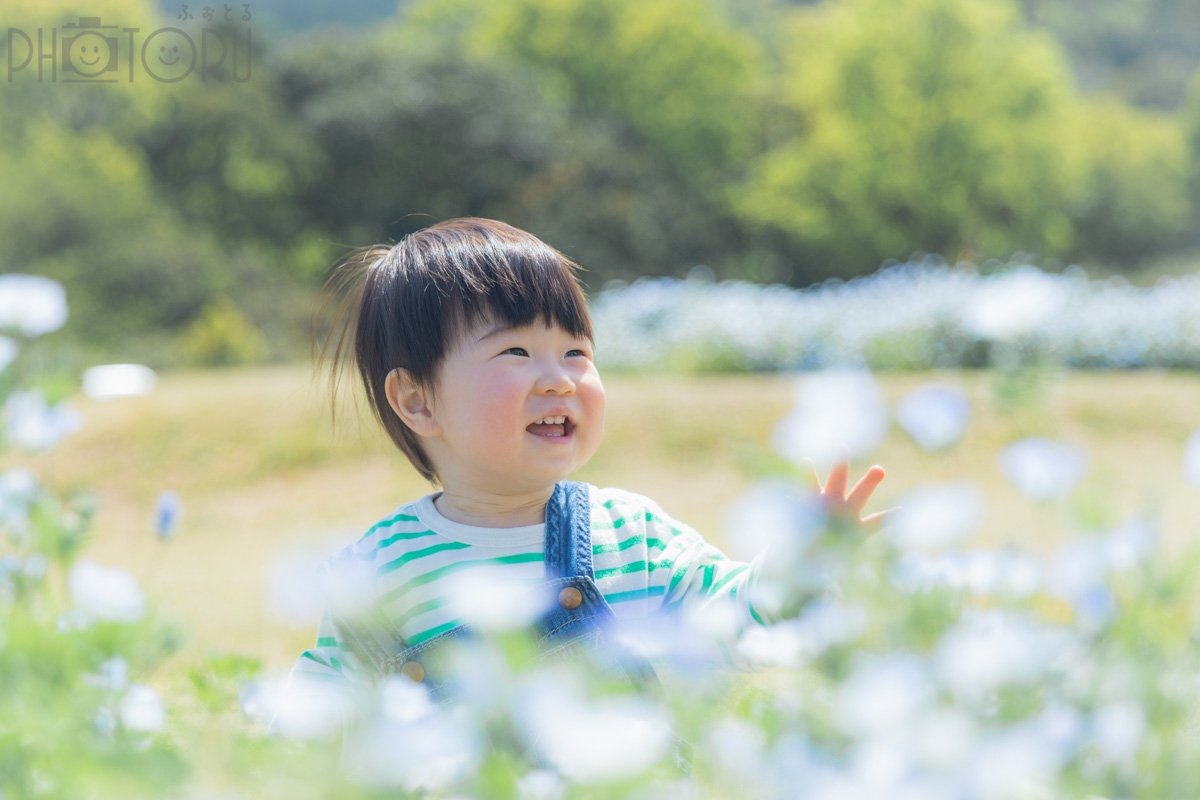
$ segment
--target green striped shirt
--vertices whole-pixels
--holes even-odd
[[[517,581],[541,581],[544,577],[544,524],[513,528],[481,528],[456,524],[439,514],[430,495],[398,509],[328,561],[329,565],[353,565],[352,582],[361,592],[360,600],[387,617],[411,647],[459,625],[453,593],[464,585],[460,578],[489,569]],[[750,592],[740,591],[756,574],[752,564],[730,560],[688,526],[671,518],[652,500],[623,490],[589,487],[594,577],[598,587],[619,620],[639,619],[682,604],[701,604],[719,599],[734,598],[745,625],[761,619],[747,601]],[[341,644],[329,614],[324,616],[315,646],[302,654],[293,670],[304,677],[335,678],[354,665],[354,658]]]

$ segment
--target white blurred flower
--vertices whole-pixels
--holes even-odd
[[[3,372],[15,359],[19,351],[19,347],[15,341],[7,337],[0,336],[0,372]]]
[[[934,697],[934,691],[929,681],[929,670],[918,657],[907,654],[896,654],[858,665],[848,679],[839,686],[836,702],[838,723],[850,734],[860,738],[906,734],[921,717]]]
[[[935,655],[937,671],[945,685],[961,696],[974,697],[1004,685],[1022,684],[1037,676],[1048,662],[1053,651],[1054,642],[1046,632],[1026,618],[1001,612],[987,612],[972,615],[946,633],[937,646]]]
[[[141,733],[160,733],[166,728],[166,708],[157,691],[150,687],[134,683],[126,692],[119,705],[119,715],[121,723],[126,729]]]
[[[956,443],[965,432],[970,416],[970,405],[966,395],[957,388],[935,384],[925,384],[907,395],[899,404],[896,415],[900,426],[923,450],[934,451],[946,449]]]
[[[578,679],[559,672],[541,672],[528,675],[528,683],[517,706],[519,726],[530,747],[570,780],[586,783],[625,779],[639,775],[663,758],[671,745],[672,737],[667,715],[645,698],[618,696],[590,699],[585,697]]]
[[[760,667],[771,666],[781,666],[796,667],[806,662],[812,653],[812,647],[800,625],[795,621],[787,621],[765,626],[754,626],[747,629],[737,642],[737,652],[752,664]]]
[[[0,275],[0,330],[13,330],[27,337],[34,337],[57,330],[65,323],[68,314],[65,290],[60,283],[44,276],[15,274]]]
[[[831,599],[821,599],[808,604],[796,621],[801,633],[810,644],[813,653],[817,654],[829,647],[846,643],[858,638],[867,628],[869,621],[869,615],[866,609],[859,606]]]
[[[428,689],[425,685],[401,676],[391,675],[379,684],[379,700],[378,707],[381,714],[394,722],[407,723],[423,718],[433,712],[435,708]]]
[[[654,614],[641,617],[615,620],[611,628],[616,640],[629,651],[646,659],[662,663],[675,670],[709,672],[713,664],[721,659],[721,646],[735,641],[743,612],[733,603],[716,601],[700,607],[689,605],[683,607],[681,613],[669,614]]]
[[[1159,532],[1153,523],[1144,519],[1135,518],[1125,522],[1111,533],[1103,542],[1102,546],[1106,563],[1109,569],[1115,571],[1125,571],[1144,563],[1152,553],[1157,543]]]
[[[79,416],[66,402],[61,402],[52,407],[47,403],[43,394],[36,390],[16,390],[9,395],[4,408],[4,424],[6,437],[10,443],[19,448],[33,452],[50,450],[59,440],[80,427],[81,423]]]
[[[509,702],[513,682],[508,662],[497,641],[474,637],[462,637],[446,644],[444,648],[446,682],[452,687],[450,693],[458,700],[470,706],[478,712],[493,711],[503,713],[505,705]]]
[[[449,577],[450,587],[447,591],[454,615],[470,627],[480,632],[494,632],[522,629],[536,621],[550,606],[553,599],[540,584],[534,584],[527,580],[515,580],[500,567],[481,567]]]
[[[1005,475],[1024,496],[1035,501],[1050,501],[1065,497],[1082,478],[1087,468],[1087,456],[1083,449],[1077,446],[1036,437],[1031,437],[1019,441],[1007,447],[1000,456],[1000,464]]]
[[[973,790],[969,796],[995,800],[1043,796],[1045,785],[1052,778],[1059,767],[1056,748],[1049,746],[1037,725],[1022,725],[988,735],[977,744],[970,769],[966,773],[970,778]]]
[[[915,758],[924,765],[938,771],[953,772],[963,767],[971,755],[976,737],[980,734],[979,727],[971,717],[957,707],[939,707],[921,715],[912,732],[912,740]]]
[[[1091,612],[1104,611],[1095,607],[1096,603],[1103,602],[1103,595],[1107,594],[1106,580],[1108,572],[1108,565],[1103,540],[1079,537],[1067,542],[1057,551],[1052,560],[1047,582],[1047,589],[1050,594],[1076,605],[1078,612],[1081,605],[1090,604],[1090,608],[1082,609]]]
[[[748,562],[763,553],[769,553],[767,569],[776,564],[784,573],[800,561],[812,541],[826,526],[826,513],[815,494],[801,492],[792,481],[773,479],[758,482],[747,489],[726,510],[724,528],[731,558]]]
[[[777,450],[792,461],[802,464],[811,459],[822,471],[841,459],[847,450],[851,458],[860,457],[875,449],[887,433],[888,419],[886,404],[874,378],[867,371],[838,371],[816,373],[797,380],[795,408],[775,429],[774,439]]]
[[[245,686],[240,697],[241,708],[247,716],[261,724],[270,724],[274,731],[285,737],[300,740],[323,739],[340,733],[354,707],[354,698],[348,687],[295,671],[289,678],[271,678],[259,680]]]
[[[85,681],[91,685],[99,687],[108,691],[117,692],[123,691],[128,687],[129,667],[128,663],[124,658],[117,656],[105,660],[100,664],[95,673],[85,676]]]
[[[89,560],[81,560],[72,567],[68,577],[68,590],[73,603],[91,619],[122,622],[135,622],[144,616],[146,608],[144,597],[133,575],[123,570],[105,567]]]
[[[381,717],[357,730],[344,750],[344,763],[351,778],[365,786],[381,788],[397,787],[414,792],[443,792],[469,776],[477,764],[482,750],[481,737],[461,707],[428,716],[414,722],[403,723]]]
[[[1066,288],[1061,280],[1033,268],[1024,268],[981,281],[964,309],[964,327],[978,337],[993,340],[1007,340],[1033,332],[1057,313],[1066,301]]]
[[[111,364],[91,367],[84,371],[82,377],[83,390],[89,397],[99,400],[145,395],[154,389],[157,378],[155,372],[148,367],[138,364]]]
[[[1076,751],[1080,739],[1083,733],[1084,725],[1082,714],[1075,708],[1060,700],[1051,700],[1033,722],[1036,726],[1047,745],[1054,748],[1060,760],[1064,760]]]
[[[1136,703],[1127,701],[1104,706],[1096,711],[1094,716],[1092,737],[1099,751],[1112,763],[1122,765],[1131,765],[1142,742],[1147,729],[1147,723],[1145,713],[1141,706]]]
[[[23,468],[12,468],[0,473],[0,528],[7,528],[9,536],[20,537],[24,536],[28,526],[28,508],[38,489],[38,481],[32,472]]]
[[[1200,486],[1200,429],[1191,434],[1186,443],[1183,464],[1183,469],[1186,480],[1194,486]]]
[[[534,769],[517,779],[517,795],[520,800],[562,800],[566,795],[567,787],[564,781],[556,774],[548,770]]]
[[[888,516],[885,526],[888,536],[901,548],[907,550],[934,550],[943,548],[964,539],[973,532],[980,518],[983,502],[982,494],[977,485],[970,483],[955,483],[920,487],[903,498],[899,503],[899,507]]]
[[[375,609],[375,597],[373,592],[374,564],[345,550],[328,559],[324,550],[295,548],[277,555],[268,568],[266,584],[266,604],[268,612],[278,620],[294,627],[310,627],[327,609],[342,618],[357,619],[368,617]]]
[[[703,742],[706,758],[711,758],[716,767],[745,790],[759,782],[765,770],[766,738],[762,729],[739,717],[725,717],[715,721],[707,729]],[[759,794],[748,790],[747,794]]]

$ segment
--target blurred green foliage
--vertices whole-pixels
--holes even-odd
[[[469,214],[496,216],[532,230],[585,265],[590,287],[647,274],[679,274],[705,263],[717,277],[798,283],[871,272],[884,260],[925,252],[984,261],[1018,252],[1122,270],[1196,249],[1200,91],[1180,88],[1200,56],[1183,31],[1193,11],[1170,0],[1041,2],[1037,0],[826,0],[800,3],[777,0],[414,0],[349,11],[334,23],[313,5],[258,8],[252,20],[220,23],[225,34],[253,33],[252,77],[239,83],[229,72],[167,84],[146,78],[95,87],[18,71],[1,87],[0,120],[0,269],[47,274],[66,283],[82,350],[153,363],[290,358],[305,351],[310,297],[340,255],[353,246],[398,238],[437,219]],[[180,5],[144,0],[103,0],[86,8],[109,25],[178,26],[199,39],[204,20],[179,21]],[[75,7],[16,0],[6,6],[7,25],[29,31],[79,20]],[[227,346],[196,345],[216,308],[235,313],[250,344],[235,358]]]

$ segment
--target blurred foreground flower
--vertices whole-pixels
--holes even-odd
[[[41,452],[51,449],[65,436],[77,430],[82,423],[78,415],[65,401],[50,407],[41,391],[35,390],[20,390],[10,393],[4,407],[4,432],[8,442],[17,447],[32,452]]]
[[[128,730],[141,733],[159,733],[166,729],[166,708],[157,691],[147,686],[135,684],[129,687],[120,703],[119,714],[122,725]]]
[[[962,483],[920,487],[901,499],[899,506],[885,520],[885,531],[902,550],[931,550],[943,548],[964,539],[972,533],[980,520],[983,502],[981,489],[970,483]]]
[[[666,712],[654,705],[649,697],[617,696],[589,699],[574,675],[560,672],[544,671],[527,675],[528,682],[517,706],[520,715],[519,727],[531,749],[569,779],[583,783],[615,781],[639,775],[666,756],[673,739]]]
[[[922,448],[928,451],[935,451],[947,449],[958,441],[966,429],[970,416],[970,404],[965,394],[956,388],[934,384],[925,384],[907,395],[899,404],[896,416],[900,427]]]
[[[1185,447],[1183,466],[1184,475],[1187,481],[1195,486],[1200,486],[1200,430],[1196,430],[1189,438]]]
[[[1083,449],[1077,446],[1036,437],[1032,437],[1017,442],[1007,447],[1000,456],[1001,468],[1008,479],[1028,500],[1047,501],[1061,499],[1069,493],[1083,476],[1087,468],[1087,457]]]
[[[539,584],[513,580],[501,568],[484,566],[450,577],[452,588],[449,592],[456,617],[473,629],[485,632],[495,632],[521,629],[531,624],[549,608],[554,599]]]
[[[68,314],[65,290],[57,281],[41,276],[14,273],[0,276],[0,330],[10,330],[27,337],[35,337],[57,330],[66,322]]]
[[[0,336],[0,372],[3,372],[15,359],[19,351],[19,347],[15,341],[8,337]]]
[[[887,432],[888,420],[886,405],[879,387],[871,374],[865,371],[818,372],[798,379],[796,386],[796,403],[792,412],[777,427],[774,435],[776,449],[795,463],[803,464],[813,459],[820,470],[825,470],[848,451],[850,458],[860,457],[869,453],[877,447]]]
[[[75,606],[90,619],[95,620],[123,622],[136,622],[144,616],[147,607],[141,590],[132,574],[120,569],[106,567],[84,559],[73,566],[68,577],[68,586],[71,599]]]
[[[89,397],[99,400],[146,395],[155,387],[157,377],[153,370],[143,365],[135,364],[112,364],[92,367],[85,370],[82,379],[83,390]]]

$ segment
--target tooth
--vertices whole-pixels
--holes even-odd
[[[560,415],[555,418],[555,424],[564,424],[566,420],[566,417]]]

